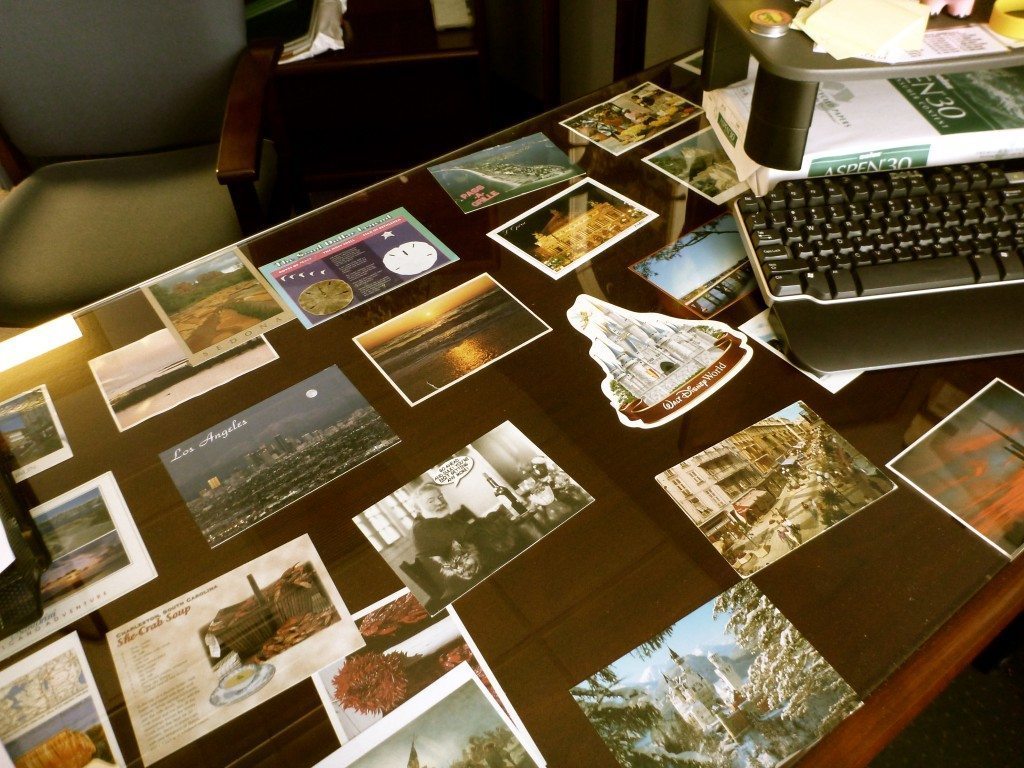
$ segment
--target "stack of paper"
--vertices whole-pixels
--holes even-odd
[[[914,50],[921,48],[929,16],[928,8],[914,0],[817,0],[808,7],[800,9],[791,27],[804,31],[820,49],[839,59],[869,56],[884,56],[893,49]]]

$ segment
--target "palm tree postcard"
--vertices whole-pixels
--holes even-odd
[[[1024,394],[1001,380],[995,379],[891,461],[888,466],[934,503],[957,518],[1004,555],[1012,558],[1024,551]]]
[[[862,704],[856,692],[751,581],[741,581],[573,688],[570,692],[617,761],[626,768],[681,768],[698,765],[713,768],[766,768],[782,765],[822,737]]]
[[[799,401],[661,473],[655,479],[741,577],[746,578],[788,554],[893,490],[896,485],[811,409]]]

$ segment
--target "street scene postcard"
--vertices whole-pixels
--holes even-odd
[[[888,466],[934,503],[968,525],[971,530],[1008,557],[1014,557],[1024,551],[1024,394],[997,378],[891,461]]]
[[[476,210],[582,175],[584,171],[570,161],[566,154],[541,132],[449,161],[430,166],[428,170],[464,213]]]
[[[893,482],[802,402],[797,402],[659,474],[656,480],[742,578],[747,578],[896,488]]]
[[[707,766],[711,768],[767,768],[791,764],[791,759],[821,738],[861,705],[856,692],[751,581],[742,581],[571,689],[571,693],[617,761],[626,768],[649,768],[653,766]]]
[[[220,544],[399,442],[398,437],[335,365],[303,381],[159,454],[161,459],[207,542],[213,547]]]

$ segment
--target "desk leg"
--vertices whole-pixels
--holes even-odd
[[[708,8],[702,64],[701,79],[702,88],[706,91],[726,87],[747,77],[750,53],[742,33],[720,18],[713,3]]]
[[[750,117],[744,145],[744,149],[749,157],[760,164],[779,169],[798,170],[802,164],[805,145],[813,114],[818,85],[817,81],[808,82],[788,80],[771,74],[763,68],[759,68],[756,77]]]

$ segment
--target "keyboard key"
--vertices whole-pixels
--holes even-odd
[[[952,181],[947,173],[941,172],[931,174],[928,182],[929,190],[934,194],[941,194],[950,192],[952,189]]]
[[[831,275],[833,283],[833,295],[835,299],[856,298],[858,289],[853,274],[849,270],[841,269],[833,272]]]
[[[1002,279],[1001,271],[996,261],[991,255],[985,254],[976,254],[971,258],[971,262],[976,270],[979,283],[984,283],[997,282]]]
[[[767,282],[769,290],[773,295],[781,297],[797,296],[803,294],[803,287],[798,273],[786,273],[770,277]]]
[[[776,244],[781,244],[782,240],[781,236],[773,230],[763,230],[751,232],[751,240],[752,244],[755,249],[763,245]]]
[[[767,229],[769,225],[765,213],[761,211],[746,214],[743,218],[746,229],[750,232]]]
[[[825,272],[809,272],[803,276],[804,284],[804,294],[819,299],[828,300],[832,298],[832,288],[830,283],[828,274]]]
[[[968,190],[970,187],[970,178],[968,172],[962,168],[956,168],[949,175],[952,182],[952,190],[958,192]]]
[[[1024,200],[1024,185],[1007,186],[1001,190],[1001,195],[1003,203],[1018,203]]]
[[[797,259],[789,259],[791,260],[773,261],[762,264],[762,269],[765,275],[777,275],[790,272],[802,272],[808,270],[808,261]]]
[[[846,190],[847,196],[851,203],[856,203],[869,200],[870,196],[870,190],[864,177],[855,177],[846,182]]]
[[[780,244],[763,246],[755,250],[756,257],[759,262],[780,261],[789,260],[791,257],[789,250],[785,245]]]
[[[737,202],[737,207],[740,213],[746,214],[759,212],[763,210],[764,206],[759,196],[754,195],[751,191],[740,196]]]
[[[820,206],[824,205],[826,199],[825,196],[824,191],[819,184],[812,182],[808,182],[805,187],[807,194],[807,206],[810,207]]]
[[[861,296],[873,296],[936,288],[970,285],[975,284],[975,272],[967,259],[953,258],[944,259],[939,258],[920,261],[911,261],[877,265],[858,272],[862,290]]]
[[[997,251],[995,258],[1000,267],[1004,279],[1024,279],[1024,262],[1022,262],[1020,252],[1014,249],[1006,249]]]

